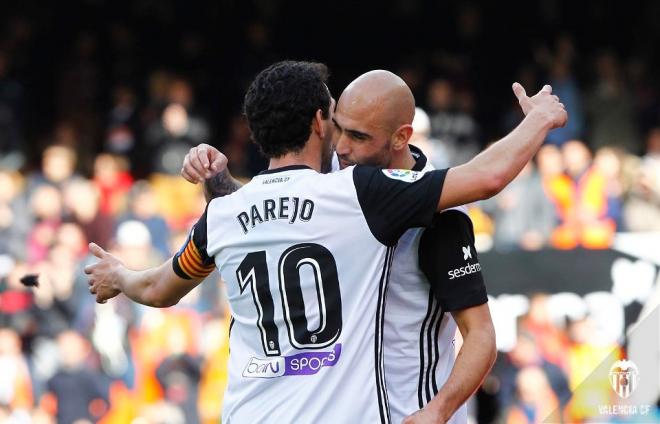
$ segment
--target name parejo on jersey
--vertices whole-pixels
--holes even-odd
[[[276,199],[265,199],[261,206],[252,205],[248,211],[244,211],[237,215],[237,219],[242,229],[244,234],[248,234],[249,229],[254,228],[256,224],[277,220],[288,220],[291,225],[298,219],[304,222],[308,222],[312,217],[314,209],[314,201],[307,199],[301,199],[297,197],[280,197]]]

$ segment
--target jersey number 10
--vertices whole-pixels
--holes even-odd
[[[341,333],[342,325],[342,310],[340,289],[336,262],[330,251],[321,245],[310,243],[302,243],[293,246],[284,251],[279,260],[278,268],[279,288],[285,323],[291,345],[297,349],[321,349],[335,342]],[[266,252],[262,250],[247,254],[237,269],[236,273],[241,295],[249,285],[258,315],[257,323],[264,351],[267,356],[277,356],[281,354],[279,343],[279,331],[274,319],[274,301],[269,285],[269,276],[266,258]],[[315,330],[309,331],[305,308],[300,270],[303,265],[311,266],[314,275],[316,296],[318,303],[319,326]]]

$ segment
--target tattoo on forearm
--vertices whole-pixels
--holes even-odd
[[[207,201],[217,197],[221,197],[233,193],[243,186],[231,176],[227,170],[226,170],[206,180],[204,184],[204,193]]]

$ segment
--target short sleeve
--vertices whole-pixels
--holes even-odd
[[[435,214],[447,171],[448,169],[423,172],[395,169],[381,169],[365,166],[356,166],[353,171],[353,177],[359,202],[369,227],[374,237],[387,246],[393,246],[407,229],[417,227],[425,227],[430,225]]]
[[[202,279],[212,273],[215,267],[214,259],[207,254],[207,212],[206,210],[191,230],[185,243],[175,255],[173,259],[173,269],[178,276],[185,279]]]
[[[437,215],[431,227],[424,230],[419,243],[419,266],[431,284],[431,290],[445,311],[456,311],[483,304],[487,302],[487,294],[479,260],[474,245],[474,233],[471,221],[465,213],[457,210],[448,210]]]

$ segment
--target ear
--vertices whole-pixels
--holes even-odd
[[[312,129],[322,140],[325,136],[325,132],[326,130],[324,125],[323,124],[325,120],[323,117],[323,113],[322,113],[321,109],[318,109],[312,121]]]
[[[394,150],[400,150],[406,147],[413,133],[412,125],[408,124],[404,124],[397,129],[393,135],[393,141],[392,146]]]

